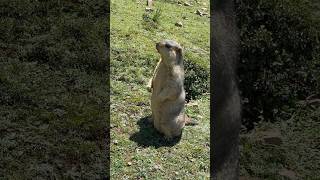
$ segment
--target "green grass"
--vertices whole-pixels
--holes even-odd
[[[145,122],[147,116],[151,115],[150,102],[150,94],[146,87],[148,81],[159,58],[155,48],[155,43],[163,39],[173,39],[180,43],[184,49],[185,61],[194,63],[209,72],[209,16],[200,17],[194,13],[197,9],[204,8],[209,9],[209,1],[193,1],[194,7],[179,6],[177,3],[165,1],[155,1],[155,11],[149,14],[145,10],[145,3],[140,1],[111,0],[111,105],[111,168],[111,179],[134,179],[138,178],[147,179],[183,179],[187,178],[209,179],[209,96],[204,94],[191,101],[199,104],[194,106],[187,106],[187,114],[200,122],[198,126],[187,126],[184,131],[180,142],[167,141],[153,129],[152,125]],[[183,27],[174,26],[177,21],[183,22]]]
[[[107,69],[106,38],[108,21],[107,16],[107,6],[104,1],[99,1],[82,3],[78,2],[62,1],[5,0],[0,3],[1,14],[0,21],[4,25],[0,27],[0,145],[0,179],[101,179],[108,176],[107,144],[106,143],[108,119],[108,76]]]

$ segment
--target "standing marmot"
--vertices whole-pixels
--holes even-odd
[[[185,101],[184,78],[184,72],[182,50],[181,46],[177,42],[170,40],[165,40],[156,44],[156,48],[160,54],[161,58],[156,67],[154,73],[153,77],[150,83],[152,91],[151,101],[152,117],[152,121],[155,127],[158,131],[162,133],[168,138],[172,138],[181,135],[182,130],[185,125],[186,118],[184,112]]]

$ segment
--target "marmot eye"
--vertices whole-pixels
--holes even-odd
[[[165,47],[169,49],[171,48],[171,45],[167,44],[165,44]]]

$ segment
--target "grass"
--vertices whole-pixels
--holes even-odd
[[[279,174],[279,171],[284,168],[294,172],[297,179],[301,179],[316,180],[320,179],[320,152],[319,147],[320,111],[320,107],[318,103],[312,105],[304,103],[296,103],[296,108],[289,108],[287,112],[291,112],[291,116],[286,119],[277,118],[275,123],[264,122],[260,122],[252,132],[248,133],[243,133],[241,138],[240,145],[241,154],[240,159],[240,175],[249,178],[247,179],[253,178],[273,180],[284,179],[290,179]],[[278,129],[281,133],[280,139],[281,137],[283,143],[280,145],[263,144],[259,135],[260,133],[270,129]],[[314,10],[314,19],[319,17],[320,4],[319,1],[311,0]],[[315,99],[319,96],[319,91],[314,93],[316,94]]]
[[[263,122],[257,125],[254,131],[248,134],[243,134],[241,140],[241,160],[240,164],[242,176],[251,177],[255,177],[263,179],[287,179],[279,175],[279,171],[283,168],[293,171],[298,179],[307,179],[314,180],[319,179],[320,175],[319,142],[320,137],[318,131],[320,127],[320,108],[307,106],[304,105],[294,110],[292,117],[287,120],[282,120],[277,123],[269,123]],[[264,144],[259,137],[260,133],[269,129],[278,129],[281,133],[282,145],[272,145]]]
[[[108,22],[107,15],[107,5],[102,1],[84,3],[65,1],[47,2],[27,0],[7,0],[0,3],[1,14],[0,21],[4,25],[0,27],[0,117],[0,179],[101,179],[108,176],[107,144],[106,143],[108,119],[108,75],[106,65],[106,31]]]
[[[0,179],[102,179],[108,177],[108,114],[109,94],[107,65],[106,38],[108,8],[104,1],[57,1],[5,0],[0,2],[1,15],[0,38],[0,173]],[[207,16],[200,17],[193,12],[204,7],[209,9],[209,1],[192,1],[193,7],[180,6],[173,0],[155,0],[155,13],[145,13],[145,1],[137,0],[120,1],[112,0],[111,6],[111,136],[111,178],[116,179],[184,179],[209,179],[209,97],[205,92],[192,100],[193,106],[187,106],[187,114],[199,121],[199,125],[185,128],[180,142],[164,140],[145,120],[150,114],[150,94],[146,88],[146,84],[159,57],[155,49],[155,42],[164,39],[176,39],[184,48],[186,61],[202,68],[206,74],[209,69],[209,20]],[[319,106],[302,106],[293,111],[292,118],[274,123],[261,123],[252,134],[241,135],[241,175],[266,179],[286,179],[277,173],[282,167],[294,171],[299,179],[320,179],[319,132]],[[268,128],[276,128],[281,130],[283,142],[280,146],[263,145],[256,134]],[[198,72],[186,71],[187,75],[198,76]],[[177,21],[183,22],[183,27],[174,26]]]
[[[150,101],[150,94],[146,88],[147,83],[159,58],[155,48],[155,43],[163,39],[173,39],[180,43],[184,49],[185,61],[193,63],[209,72],[209,20],[207,16],[200,17],[194,13],[197,9],[204,8],[209,9],[209,1],[192,1],[194,6],[179,6],[176,2],[160,1],[155,1],[154,12],[145,12],[145,3],[141,1],[119,1],[111,0],[111,7],[111,113],[111,128],[110,132],[111,140],[110,150],[111,160],[111,179],[183,179],[187,177],[201,179],[209,179],[209,96],[205,93],[190,101],[198,105],[186,107],[187,114],[199,121],[199,125],[185,128],[180,141],[165,141],[163,137],[156,132],[150,124],[146,123],[146,117],[151,116]],[[174,26],[177,21],[183,22],[183,27]]]

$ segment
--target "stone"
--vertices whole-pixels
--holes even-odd
[[[184,2],[184,5],[187,6],[192,6],[190,3],[186,2]]]
[[[279,175],[286,177],[291,180],[296,180],[297,179],[296,174],[294,171],[289,170],[285,168],[284,168],[279,171]]]
[[[203,13],[199,10],[198,9],[195,13],[198,15],[203,16]]]
[[[153,11],[153,9],[149,7],[146,7],[145,10],[148,11]]]
[[[282,141],[281,134],[280,130],[276,129],[272,129],[265,131],[261,133],[263,141],[265,142],[263,143],[274,145],[278,145],[278,146],[282,144]]]
[[[119,141],[115,140],[112,142],[116,145],[119,143],[117,142]]]
[[[175,23],[176,26],[181,27],[183,26],[182,22],[179,22]]]

